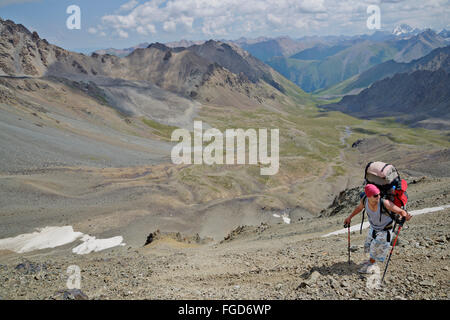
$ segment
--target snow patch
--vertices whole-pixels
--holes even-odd
[[[120,245],[125,245],[122,243],[123,237],[119,236],[107,239],[97,239],[92,236],[86,235],[80,232],[75,232],[72,226],[54,227],[51,226],[43,228],[38,228],[36,232],[19,235],[15,237],[0,239],[0,250],[9,250],[18,253],[22,253],[49,248],[53,248],[71,243],[81,238],[82,244],[74,248],[72,251],[78,254],[86,254],[94,251],[96,252]]]
[[[60,246],[70,243],[83,236],[83,233],[79,232],[75,232],[71,226],[65,226],[63,227],[50,227],[40,228],[35,232],[21,235],[14,237],[3,239],[0,240],[0,249],[13,251],[17,253],[21,253]]]
[[[292,219],[290,219],[288,214],[282,214],[281,216],[278,214],[273,214],[274,217],[279,218],[281,217],[284,222],[284,223],[289,224],[290,224],[291,220]]]
[[[123,236],[118,236],[114,237],[105,239],[98,239],[94,236],[84,235],[82,239],[83,243],[76,247],[72,249],[72,252],[78,254],[88,254],[92,252],[96,252],[100,251],[117,246],[122,245],[126,245],[123,243]]]
[[[408,213],[413,216],[440,211],[450,208],[450,205],[446,205],[442,206],[436,207],[422,209],[418,210],[410,211]],[[336,235],[343,234],[348,232],[347,228],[343,229],[342,229],[323,235],[322,236],[322,237],[326,237]],[[350,227],[350,231],[356,231],[360,229],[360,224]],[[365,229],[369,227],[369,222],[364,222],[366,223],[363,223],[362,229]]]

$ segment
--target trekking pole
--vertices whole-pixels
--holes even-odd
[[[401,230],[406,219],[403,217],[398,223],[399,225],[397,233],[391,249],[390,252],[386,265],[381,282],[382,284],[384,281],[385,275],[388,268],[389,263],[394,249],[397,242],[398,237]]]
[[[348,262],[349,266],[351,264],[350,251],[350,224],[345,224],[344,227],[348,228]]]

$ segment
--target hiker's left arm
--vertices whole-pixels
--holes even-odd
[[[396,213],[400,215],[406,219],[406,221],[408,221],[410,220],[412,216],[406,211],[402,209],[397,206],[392,202],[388,200],[384,202],[386,209],[392,212]]]

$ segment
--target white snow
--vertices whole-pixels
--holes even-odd
[[[397,36],[404,34],[407,34],[411,32],[412,30],[412,28],[406,25],[400,25],[402,26],[397,26],[393,31],[392,33]]]
[[[83,236],[83,233],[79,232],[75,232],[71,226],[65,226],[63,227],[47,227],[39,229],[35,232],[26,234],[19,235],[15,237],[3,239],[0,240],[0,249],[13,251],[18,253],[22,253],[41,249],[52,248],[70,243]]]
[[[36,232],[19,235],[15,237],[0,239],[0,250],[9,250],[18,253],[23,253],[42,249],[53,248],[71,243],[81,238],[82,244],[74,248],[72,251],[78,254],[86,254],[95,251],[99,251],[120,245],[122,245],[123,238],[119,236],[107,239],[100,239],[74,231],[72,226],[66,226],[58,227],[50,226],[43,228],[39,228]]]
[[[76,247],[72,249],[72,252],[78,254],[88,254],[88,253],[101,251],[106,249],[121,245],[126,245],[122,243],[123,241],[123,236],[118,236],[114,237],[105,239],[97,239],[94,236],[84,235],[82,239],[83,243]]]
[[[414,216],[422,214],[430,213],[438,211],[441,211],[445,209],[450,208],[450,205],[445,205],[443,206],[435,207],[422,209],[418,210],[410,211],[409,212],[410,215]],[[347,233],[349,229],[345,228],[323,235],[322,236],[322,237],[326,237],[341,234]],[[356,231],[360,229],[360,224],[355,225],[350,227],[350,231]],[[369,222],[364,222],[366,223],[363,223],[362,229],[365,229],[369,227]]]
[[[283,215],[282,218],[283,220],[286,224],[290,224],[291,219],[287,216],[289,215]]]
[[[274,217],[279,218],[281,217],[284,222],[284,223],[289,224],[290,224],[291,220],[292,219],[290,219],[288,214],[282,214],[281,216],[278,214],[273,214]]]

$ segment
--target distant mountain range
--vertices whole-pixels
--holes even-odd
[[[185,48],[189,47],[193,45],[200,45],[206,42],[207,41],[201,40],[196,41],[188,40],[179,40],[181,41],[177,41],[165,43],[166,46],[169,47],[173,48],[180,47],[185,47]]]
[[[236,44],[257,58],[263,61],[271,60],[269,59],[280,56],[289,57],[306,49],[311,48],[317,45],[335,45],[343,41],[359,39],[363,39],[383,41],[389,39],[395,38],[397,35],[403,37],[410,35],[416,35],[420,29],[415,28],[402,24],[394,29],[393,33],[377,31],[371,35],[345,36],[307,36],[296,39],[286,36],[282,36],[274,38],[267,37],[249,38],[242,37],[236,40],[232,40],[220,39],[221,42]],[[101,54],[111,54],[123,57],[131,53],[134,49],[147,47],[150,43],[145,42],[129,48],[119,49],[111,48],[98,50],[94,53]],[[177,47],[190,47],[188,46],[203,44],[207,40],[184,40],[165,43],[165,45],[172,48]]]
[[[371,34],[352,36],[309,36],[296,39],[284,36],[275,38],[263,37],[252,39],[242,37],[236,40],[221,40],[221,42],[240,47],[256,58],[266,63],[307,92],[320,92],[330,89],[325,95],[338,95],[350,92],[341,90],[350,86],[348,82],[352,82],[362,73],[377,65],[392,59],[396,62],[408,62],[422,57],[435,49],[450,44],[449,32],[445,29],[438,33],[429,29],[423,30],[402,24],[395,27],[392,32],[378,31]],[[146,48],[149,43],[143,43],[134,47],[123,49],[108,49],[95,51],[98,54],[109,54],[124,57],[139,48]],[[168,47],[174,48],[181,47],[187,48],[196,45],[202,45],[205,41],[183,40],[164,44]]]
[[[450,39],[450,30],[443,29],[443,30],[438,34],[442,37],[446,39]]]
[[[450,129],[450,46],[443,48],[436,49],[424,57],[409,63],[397,63],[392,60],[375,67],[360,76],[359,80],[370,79],[370,81],[377,77],[387,77],[382,80],[377,81],[357,95],[344,96],[340,102],[324,106],[327,110],[338,110],[358,117],[370,119],[375,118],[394,117],[399,121],[409,125],[434,129],[446,130]]]
[[[318,37],[304,38],[296,40],[289,37],[278,37],[276,38],[259,38],[260,41],[242,38],[233,42],[259,59],[263,61],[268,61],[274,57],[287,57],[303,50],[313,47],[314,45],[322,43],[324,40]]]
[[[320,44],[300,52],[290,57],[275,57],[267,61],[269,65],[306,91],[309,92],[332,87],[379,64],[392,59],[398,62],[407,62],[419,58],[440,47],[446,46],[450,42],[431,30],[426,30],[418,34],[405,39],[386,34],[379,34],[377,39],[364,37],[341,41],[336,44]]]
[[[96,50],[94,53],[102,55],[107,54],[114,55],[120,57],[124,57],[130,54],[135,50],[140,48],[144,48],[149,47],[150,43],[145,42],[132,47],[122,49],[118,49],[112,48]]]
[[[151,44],[147,42],[144,42],[132,47],[121,49],[110,48],[97,50],[92,53],[95,53],[101,55],[107,54],[114,55],[120,57],[125,57],[130,54],[135,50],[138,49],[146,48]],[[166,46],[171,48],[180,47],[188,47],[194,45],[202,44],[207,41],[196,41],[184,40],[180,40],[180,41],[165,43]]]

